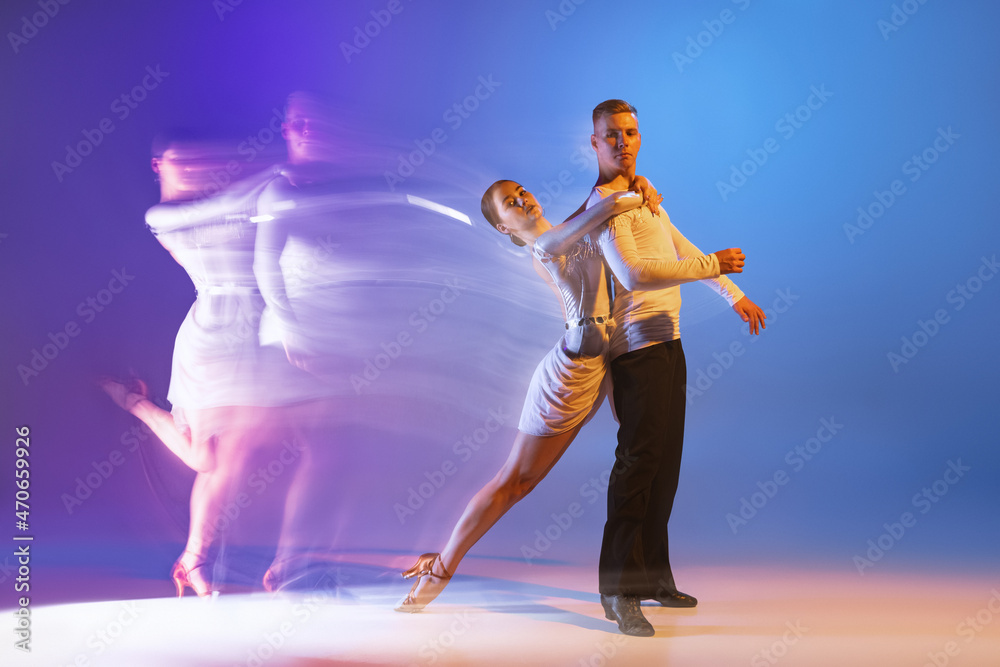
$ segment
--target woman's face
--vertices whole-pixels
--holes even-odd
[[[542,217],[543,212],[536,199],[519,184],[511,181],[505,181],[493,192],[494,202],[501,223],[496,227],[500,232],[517,234],[521,231],[534,228],[538,219]]]
[[[159,176],[161,182],[167,190],[178,195],[204,194],[207,188],[212,182],[212,173],[224,173],[224,161],[206,145],[182,144],[171,144],[160,157],[153,159],[153,169]]]

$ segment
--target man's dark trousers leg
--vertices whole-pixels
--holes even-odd
[[[599,591],[606,595],[624,594],[650,598],[659,592],[675,590],[669,562],[667,526],[678,484],[684,429],[686,367],[680,339],[650,346],[622,355],[611,362],[615,407],[620,423],[615,463],[608,488],[608,517],[605,527],[599,566]]]

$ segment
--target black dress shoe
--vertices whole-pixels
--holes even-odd
[[[605,595],[601,594],[601,601],[607,619],[616,621],[621,632],[626,635],[647,637],[654,635],[654,627],[646,620],[641,611],[638,597],[629,595]]]
[[[674,590],[661,593],[651,598],[665,607],[680,607],[684,608],[695,607],[697,604],[697,599],[690,595]]]

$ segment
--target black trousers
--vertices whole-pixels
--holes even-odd
[[[626,594],[649,598],[667,591],[676,590],[669,562],[667,526],[678,484],[684,432],[686,365],[680,339],[654,345],[624,354],[611,362],[615,407],[620,422],[616,460],[609,482],[607,521],[605,526],[599,565],[599,590],[604,595]]]

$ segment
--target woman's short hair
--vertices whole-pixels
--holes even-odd
[[[211,135],[207,130],[201,128],[183,127],[173,127],[157,132],[154,136],[151,147],[151,156],[155,158],[161,158],[166,151],[172,146],[179,145],[195,145],[207,143]]]
[[[481,203],[481,209],[484,217],[495,229],[500,223],[500,218],[494,198],[494,194],[497,189],[505,183],[514,182],[503,179],[495,182],[487,189],[482,198]],[[513,234],[507,234],[510,238],[511,242],[518,246],[526,246],[525,242]]]

